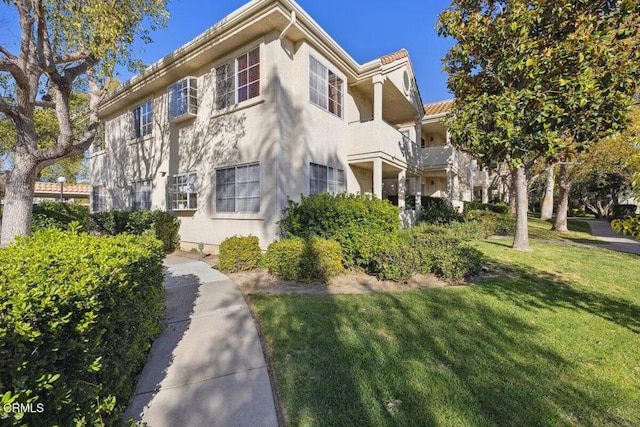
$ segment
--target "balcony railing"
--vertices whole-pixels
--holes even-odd
[[[455,151],[452,145],[445,146],[427,147],[422,150],[423,154],[423,161],[422,166],[424,170],[437,170],[444,169],[455,160]]]
[[[387,123],[383,121],[379,121],[369,120],[370,121],[354,122],[349,124],[349,138],[348,155],[362,157],[377,156],[383,154],[392,159],[398,159],[416,168],[421,168],[422,151],[419,145]]]

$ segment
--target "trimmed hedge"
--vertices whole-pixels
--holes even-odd
[[[480,223],[484,229],[484,233],[486,237],[493,235],[498,235],[513,236],[515,232],[516,224],[514,216],[507,214],[498,214],[494,212],[479,210],[466,212],[465,216],[468,221],[475,221]]]
[[[219,269],[231,272],[247,271],[256,268],[260,262],[262,254],[259,244],[259,239],[255,236],[248,236],[244,237],[236,236],[225,239],[220,245],[218,265]]]
[[[71,222],[77,222],[80,226],[80,231],[89,231],[92,226],[88,206],[77,205],[69,203],[65,203],[52,201],[45,201],[33,206],[32,225],[32,231],[40,231],[49,228],[54,228],[62,230],[69,230]]]
[[[372,264],[370,272],[376,276],[379,280],[389,280],[399,282],[407,279],[419,271],[422,260],[419,253],[411,246],[402,244],[399,241],[382,249]]]
[[[279,223],[286,237],[296,237],[307,240],[314,236],[338,241],[343,249],[345,267],[361,266],[366,269],[381,250],[394,242],[400,227],[399,210],[386,200],[344,194],[334,195],[326,193],[307,197],[303,196],[300,203],[289,200],[289,206],[284,211],[284,217]]]
[[[640,216],[633,216],[629,215],[622,219],[616,219],[611,222],[611,227],[615,232],[627,235],[640,239]]]
[[[137,235],[150,234],[162,241],[165,252],[169,252],[178,248],[180,237],[178,233],[180,225],[179,220],[166,211],[157,210],[125,211],[111,211],[95,213],[91,215],[94,225],[94,230],[103,235],[117,235],[123,233],[128,233]]]
[[[509,206],[505,203],[484,203],[477,201],[470,201],[468,202],[464,202],[464,212],[476,210],[480,210],[492,212],[500,214],[509,214]]]
[[[270,273],[279,278],[284,280],[304,282],[319,282],[326,283],[332,278],[344,271],[342,260],[342,248],[338,242],[315,237],[307,241],[297,238],[285,239],[271,243],[264,258],[264,262]]]
[[[153,339],[160,331],[164,305],[162,262],[164,255],[161,242],[149,236],[122,235],[114,237],[97,237],[52,229],[17,239],[15,243],[0,251],[0,323],[0,391],[3,405],[13,403],[39,405],[44,409],[41,413],[27,414],[0,412],[4,425],[117,425],[133,393],[136,382]]]

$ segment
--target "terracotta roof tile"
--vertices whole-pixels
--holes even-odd
[[[402,49],[398,51],[381,57],[380,59],[382,64],[385,65],[393,62],[400,59],[408,57],[409,55],[407,50],[403,48],[404,49]]]
[[[426,104],[424,106],[425,116],[436,115],[446,113],[450,111],[453,103],[455,99],[447,99],[449,100],[444,100],[432,103]]]
[[[35,192],[40,193],[58,193],[60,190],[60,183],[40,182],[35,182]],[[63,189],[65,193],[74,194],[84,194],[88,196],[90,193],[90,186],[87,184],[65,184]]]

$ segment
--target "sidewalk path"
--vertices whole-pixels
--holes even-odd
[[[616,233],[612,230],[609,222],[604,220],[584,220],[590,225],[593,236],[610,243],[602,246],[592,245],[605,249],[622,252],[640,254],[640,241],[630,237],[621,235]]]
[[[148,427],[229,426],[277,426],[278,424],[268,372],[256,328],[248,308],[241,294],[231,280],[205,263],[188,259],[169,256],[165,259],[165,281],[167,305],[165,316],[167,327],[153,343],[150,359],[144,368],[131,404],[124,414],[124,420],[131,418],[147,423]]]

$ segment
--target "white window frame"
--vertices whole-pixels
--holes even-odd
[[[309,99],[311,103],[340,118],[344,117],[344,83],[343,79],[310,54],[309,59]]]
[[[220,168],[216,168],[216,196],[215,201],[217,213],[256,214],[260,212],[261,198],[261,194],[260,163],[253,163],[249,164]]]
[[[314,163],[310,163],[309,184],[309,195],[320,194],[327,192],[334,194],[346,193],[346,183],[344,170]]]
[[[153,124],[153,109],[151,99],[139,105],[131,110],[132,114],[132,139],[139,139],[151,135]]]
[[[169,209],[174,211],[187,210],[197,210],[198,193],[197,178],[197,172],[185,172],[172,175],[169,184],[169,195],[168,199],[169,205]]]
[[[152,181],[149,179],[145,179],[143,180],[139,180],[134,182],[134,193],[133,210],[137,211],[140,210],[151,210]]]
[[[107,210],[106,201],[106,189],[104,185],[93,185],[91,189],[91,208],[92,212],[103,212]]]
[[[216,79],[215,83],[216,91],[216,96],[215,103],[217,110],[222,110],[260,96],[261,70],[260,65],[261,61],[260,54],[260,47],[257,46],[237,56],[233,59],[216,67]]]
[[[104,122],[100,122],[96,131],[94,139],[92,143],[92,148],[91,152],[94,153],[100,152],[106,150],[106,141],[105,124]]]
[[[183,118],[194,117],[197,115],[198,103],[197,78],[193,77],[187,77],[171,85],[167,89],[167,119],[171,121]]]

